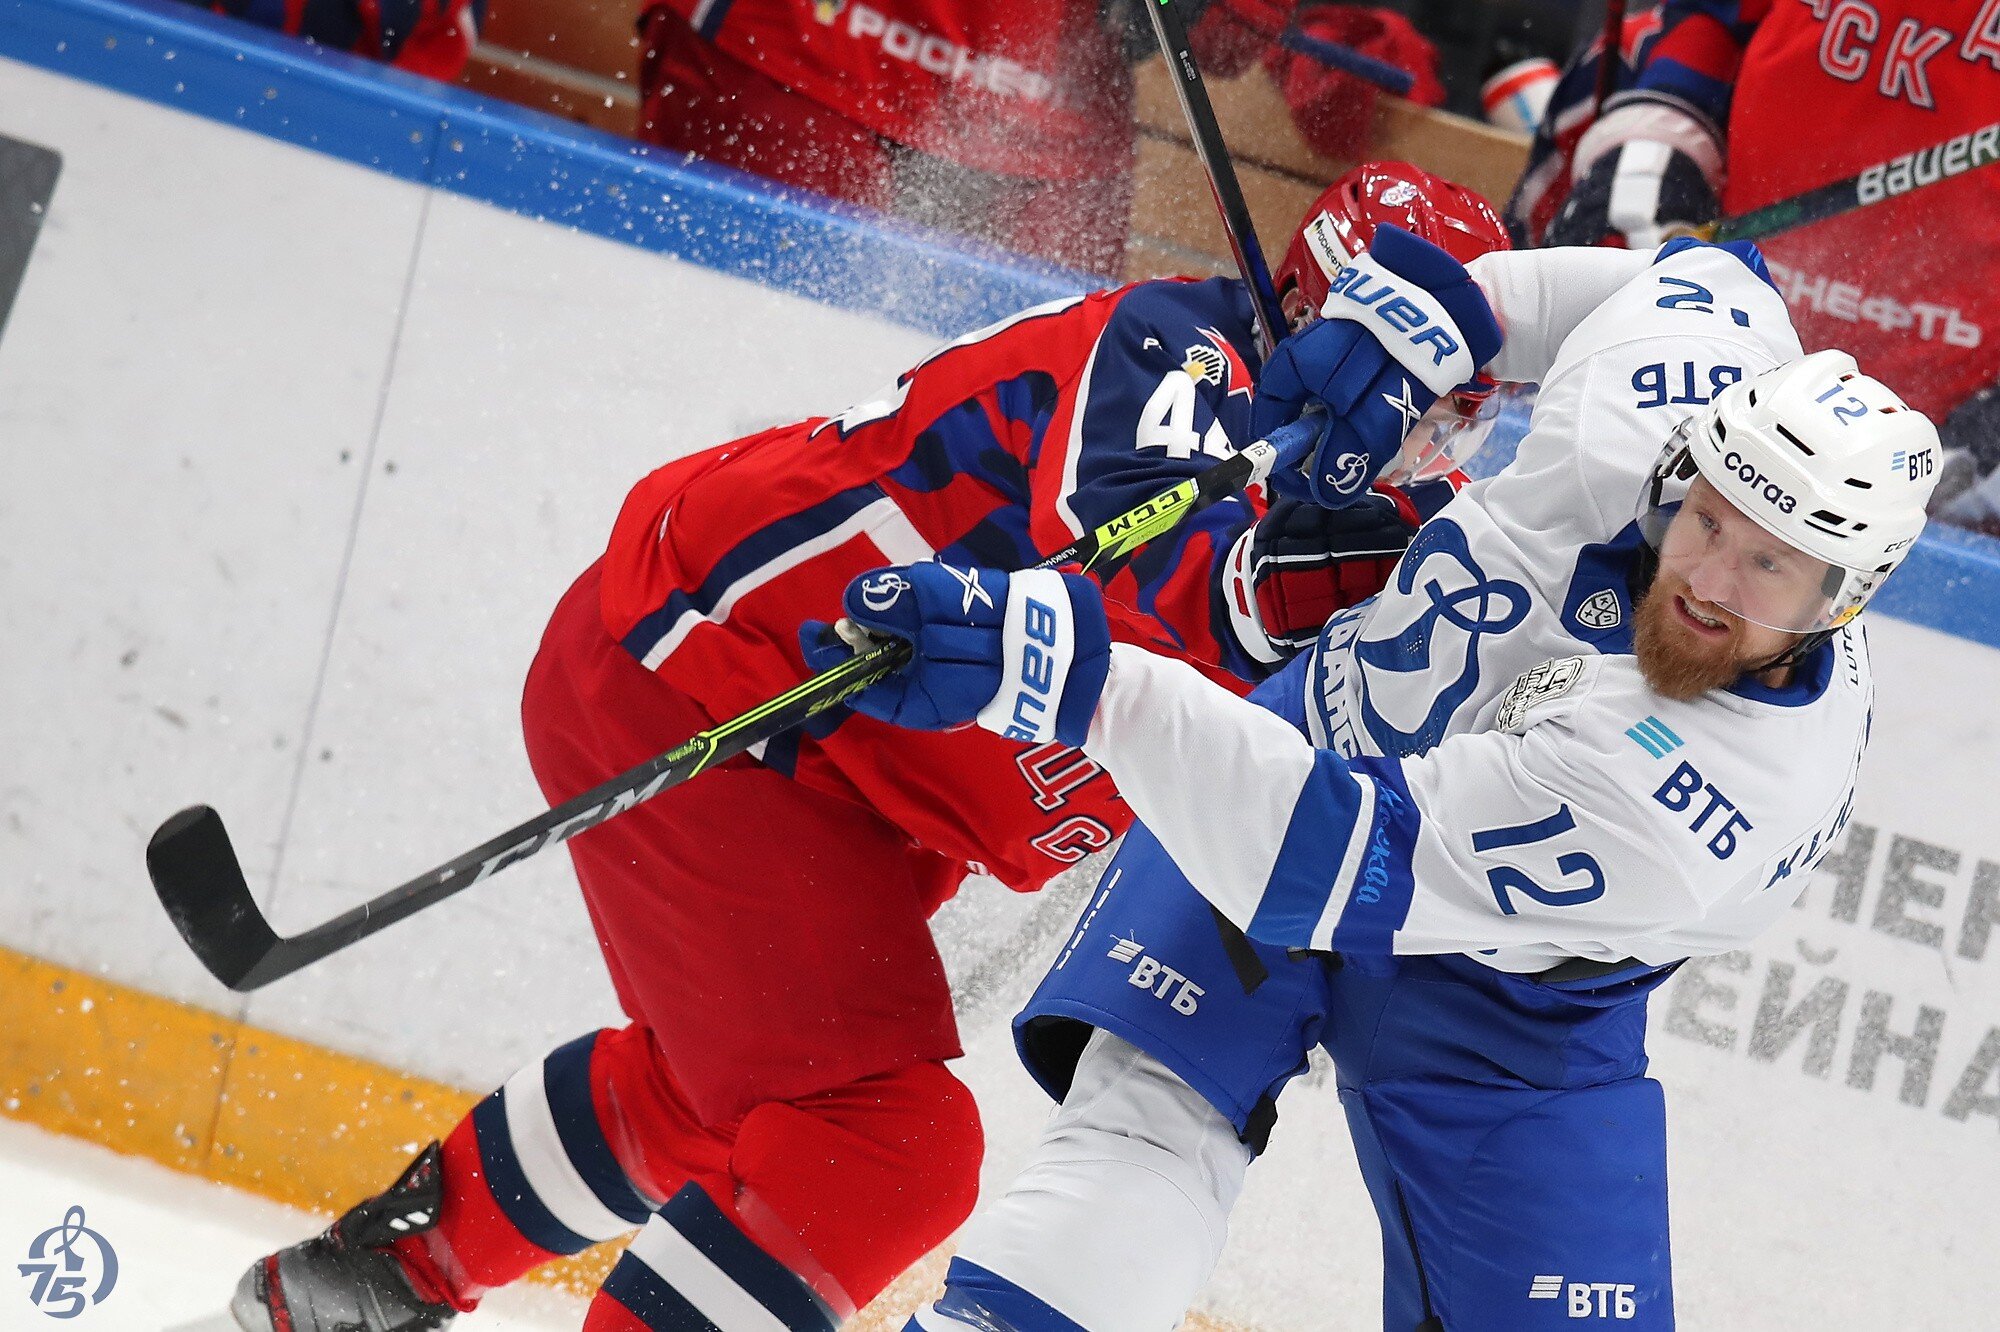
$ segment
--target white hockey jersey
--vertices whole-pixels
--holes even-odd
[[[1729,384],[1802,354],[1779,294],[1734,253],[1705,245],[1664,254],[1547,251],[1486,256],[1472,265],[1508,335],[1495,375],[1543,386],[1527,437],[1507,471],[1467,488],[1418,533],[1382,595],[1332,621],[1308,656],[1274,679],[1298,686],[1281,716],[1209,684],[1187,667],[1120,645],[1086,746],[1202,894],[1252,936],[1282,946],[1406,953],[1466,952],[1503,971],[1536,972],[1574,958],[1659,962],[1739,948],[1784,912],[1846,820],[1870,720],[1871,683],[1862,633],[1843,629],[1776,690],[1751,680],[1680,703],[1651,692],[1630,654],[1636,514],[1648,474],[1672,428]]]

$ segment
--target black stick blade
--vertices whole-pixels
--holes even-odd
[[[281,943],[255,903],[219,814],[208,806],[195,806],[175,814],[157,829],[146,848],[147,865],[155,890],[177,931],[207,969],[231,989],[248,990],[263,982],[252,974]]]

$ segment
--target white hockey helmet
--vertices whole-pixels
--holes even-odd
[[[1940,449],[1935,426],[1880,382],[1861,373],[1847,352],[1816,352],[1729,387],[1677,428],[1660,455],[1641,505],[1641,529],[1666,568],[1685,567],[1701,559],[1704,544],[1720,538],[1706,515],[1676,521],[1695,477],[1782,546],[1731,553],[1740,565],[1724,583],[1731,591],[1716,602],[1742,618],[1784,632],[1814,635],[1850,621],[1907,554],[1924,526],[1926,502],[1935,483]]]

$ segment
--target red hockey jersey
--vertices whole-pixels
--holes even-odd
[[[1725,212],[1734,215],[1913,153],[1899,169],[1919,179],[1940,168],[1939,153],[1922,151],[2000,120],[2000,0],[1777,0],[1746,47],[1729,124]],[[1938,420],[1968,395],[2000,378],[2000,165],[1991,165],[1919,191],[1760,241],[1808,350],[1837,345],[1855,353],[1862,366]]]
[[[784,426],[680,460],[646,477],[627,497],[603,564],[603,609],[608,630],[630,653],[720,719],[748,710],[806,677],[796,632],[805,618],[835,618],[846,583],[871,568],[932,557],[1002,568],[1022,568],[1247,443],[1255,356],[1250,306],[1239,282],[1153,281],[1040,306],[941,348],[875,398],[836,417]],[[1110,842],[1131,817],[1096,764],[1058,745],[1027,748],[975,729],[929,735],[899,730],[844,711],[830,723],[774,743],[760,758],[814,786],[870,804],[924,847],[958,862],[976,862],[1023,891]],[[1231,545],[1253,524],[1261,502],[1245,497],[1216,505],[1122,561],[1100,570],[1116,637],[1180,656],[1239,689],[1262,668],[1242,650],[1224,588]]]
[[[1678,96],[1727,127],[1724,213],[1734,216],[1886,164],[1891,187],[1933,178],[1955,153],[1960,167],[1980,148],[1993,152],[2000,129],[1977,135],[2000,120],[2000,0],[1671,0],[1662,8],[1660,34],[1641,51],[1637,86]],[[1759,240],[1808,351],[1835,345],[1854,352],[1863,367],[1938,420],[1973,391],[2000,378],[2000,166],[1989,165],[1906,195]]]

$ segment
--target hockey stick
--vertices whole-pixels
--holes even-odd
[[[178,812],[158,828],[147,846],[147,865],[157,894],[180,935],[207,969],[232,990],[251,991],[313,963],[651,798],[824,712],[906,665],[910,648],[899,641],[864,652],[584,793],[323,924],[291,936],[278,936],[257,906],[220,815],[207,805]],[[1130,552],[1210,505],[1262,480],[1301,432],[1317,431],[1317,424],[1301,420],[1106,522],[1036,567],[1079,565],[1087,570]]]
[[[1146,7],[1198,155],[1210,183],[1236,265],[1251,296],[1256,317],[1259,351],[1267,358],[1286,326],[1268,267],[1189,42],[1186,27],[1173,0],[1152,0]]]
[[[1415,76],[1410,71],[1366,55],[1350,46],[1310,36],[1294,26],[1288,25],[1275,38],[1281,46],[1304,55],[1329,68],[1356,76],[1396,96],[1406,96],[1414,86]]]
[[[1599,68],[1594,92],[1592,118],[1602,117],[1607,100],[1616,90],[1617,78],[1623,63],[1623,38],[1627,9],[1627,0],[1607,0]]]
[[[1758,238],[1817,222],[1916,191],[2000,161],[2000,121],[1869,167],[1859,173],[1698,229],[1697,236],[1721,242]]]

